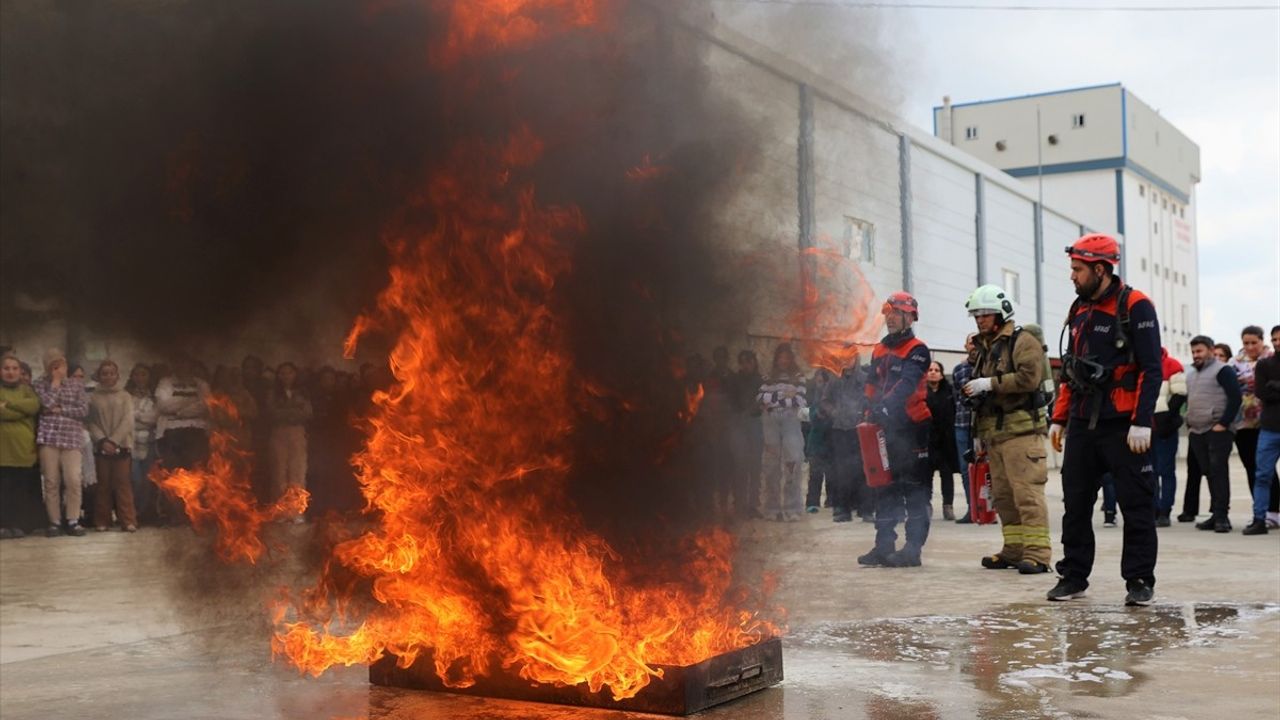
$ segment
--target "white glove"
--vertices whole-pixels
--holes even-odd
[[[1151,448],[1152,429],[1149,427],[1144,427],[1131,425],[1128,434],[1127,441],[1131,452],[1138,454],[1147,452]]]
[[[992,387],[992,378],[975,378],[964,385],[963,392],[968,396],[980,395],[991,391]]]
[[[1049,437],[1053,447],[1056,452],[1062,452],[1064,438],[1066,429],[1064,425],[1055,423],[1051,425],[1049,432]]]

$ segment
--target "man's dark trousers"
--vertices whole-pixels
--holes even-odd
[[[1232,448],[1233,434],[1230,430],[1218,431],[1211,430],[1205,433],[1189,433],[1189,453],[1194,456],[1197,464],[1207,477],[1210,495],[1210,512],[1215,519],[1227,520],[1230,502],[1229,465],[1229,458]]]

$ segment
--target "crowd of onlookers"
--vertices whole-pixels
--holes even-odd
[[[366,363],[357,375],[328,367],[302,368],[289,361],[268,368],[258,356],[246,356],[238,367],[219,365],[212,371],[191,356],[177,355],[169,364],[135,364],[126,375],[113,360],[101,360],[90,374],[55,349],[45,351],[41,376],[5,348],[0,352],[0,536],[18,537],[42,527],[48,535],[85,535],[87,525],[102,532],[116,525],[131,533],[144,524],[184,524],[183,510],[148,478],[155,462],[168,469],[196,467],[209,456],[211,431],[229,432],[240,448],[265,461],[252,463],[253,487],[261,502],[273,501],[291,487],[307,488],[311,496],[308,514],[355,510],[363,504],[348,459],[359,446],[358,419],[368,411],[372,391],[391,382],[386,369]],[[688,383],[703,387],[704,397],[690,434],[702,470],[714,476],[713,500],[721,514],[786,521],[830,507],[834,521],[874,520],[873,496],[865,481],[857,430],[866,412],[866,367],[855,358],[837,374],[822,368],[805,377],[790,344],[778,344],[765,372],[753,351],[740,351],[732,368],[728,348],[716,347],[709,364],[698,354],[687,359]],[[1193,339],[1191,369],[1166,356],[1152,452],[1157,481],[1155,508],[1158,526],[1169,526],[1177,485],[1177,450],[1184,423],[1189,437],[1181,521],[1194,522],[1200,514],[1200,481],[1207,476],[1211,499],[1210,517],[1196,527],[1229,531],[1227,457],[1235,447],[1252,490],[1261,478],[1271,491],[1254,492],[1254,521],[1246,533],[1280,525],[1280,493],[1274,468],[1280,447],[1280,379],[1258,372],[1258,363],[1274,354],[1258,326],[1244,328],[1240,353],[1202,336]],[[969,510],[955,511],[955,478],[958,474],[968,506],[971,409],[954,389],[972,374],[972,355],[947,374],[942,362],[932,362],[927,373],[927,402],[932,415],[929,452],[931,468],[940,477],[943,519],[970,522]],[[1104,477],[1103,524],[1116,525],[1115,494]],[[1269,338],[1280,353],[1279,325]]]
[[[56,349],[45,351],[40,377],[7,348],[0,348],[0,537],[19,537],[42,528],[47,535],[84,535],[88,526],[103,532],[115,526],[132,533],[145,524],[182,524],[187,521],[178,501],[159,491],[149,475],[157,462],[165,469],[194,468],[209,458],[211,433],[225,432],[239,450],[266,461],[249,464],[253,490],[262,503],[277,499],[290,487],[306,488],[311,496],[307,514],[353,511],[363,504],[348,458],[359,444],[358,420],[367,413],[373,390],[388,385],[387,371],[367,362],[356,375],[329,367],[304,368],[287,361],[270,368],[257,356],[245,357],[239,367],[218,366],[211,371],[202,362],[181,353],[168,363],[135,363],[126,375],[114,360],[102,360],[89,373]]]

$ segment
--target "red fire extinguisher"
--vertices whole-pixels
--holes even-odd
[[[971,503],[970,512],[972,521],[977,524],[992,524],[997,522],[998,517],[994,507],[990,466],[985,453],[978,455],[970,467],[970,487]]]
[[[890,472],[890,465],[884,433],[878,425],[864,422],[857,425],[857,431],[866,481],[869,487],[885,487],[892,484],[892,478]]]

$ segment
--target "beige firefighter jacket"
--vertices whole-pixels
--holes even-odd
[[[1031,433],[1043,434],[1047,431],[1044,409],[1032,409],[1034,395],[1044,381],[1045,354],[1041,343],[1028,331],[1019,332],[1011,354],[1009,347],[1013,339],[1015,327],[1014,322],[1006,322],[993,339],[981,334],[975,339],[979,346],[978,361],[973,374],[974,378],[992,378],[992,390],[976,409],[974,424],[976,436],[988,443]]]

